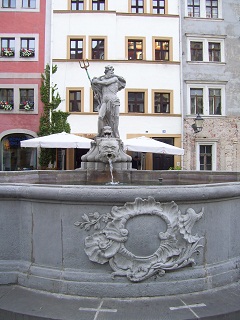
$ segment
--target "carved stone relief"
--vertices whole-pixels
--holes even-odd
[[[113,270],[112,276],[124,276],[132,282],[140,282],[154,275],[164,276],[165,271],[178,269],[195,263],[193,256],[203,245],[204,238],[197,235],[192,235],[191,232],[194,225],[203,215],[204,207],[198,214],[192,208],[188,208],[185,213],[181,213],[177,205],[174,201],[166,203],[156,202],[153,197],[148,197],[148,199],[136,198],[132,204],[128,202],[122,207],[113,206],[110,213],[100,214],[97,212],[84,214],[81,221],[75,222],[75,226],[85,229],[88,233],[92,228],[95,232],[85,238],[85,246],[84,250],[91,261],[101,264],[108,263]],[[142,215],[156,216],[163,220],[166,225],[166,230],[163,231],[159,230],[160,245],[154,253],[148,256],[136,256],[124,246],[128,239],[129,230],[127,228],[127,223],[129,219]]]

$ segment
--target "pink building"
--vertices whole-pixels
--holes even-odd
[[[1,0],[0,12],[1,16],[0,42],[1,46],[0,69],[0,170],[18,170],[36,168],[36,150],[20,149],[20,141],[30,137],[36,137],[39,129],[39,121],[43,108],[40,95],[41,75],[44,71],[45,66],[50,60],[50,55],[45,48],[50,48],[48,36],[51,33],[47,31],[50,24],[50,12],[48,0]]]

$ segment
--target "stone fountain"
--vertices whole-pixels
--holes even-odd
[[[112,67],[106,67],[105,76],[92,79],[92,85],[99,98],[101,107],[99,112],[98,133],[89,152],[82,157],[82,166],[80,170],[62,172],[52,171],[0,172],[0,219],[1,223],[0,242],[0,284],[17,284],[24,287],[57,293],[91,297],[147,297],[204,291],[238,281],[240,277],[240,211],[240,178],[239,173],[204,172],[144,171],[131,170],[131,157],[124,152],[122,143],[118,133],[118,117],[119,101],[115,94],[124,87],[126,82],[124,78],[114,75]],[[147,184],[84,185],[88,182],[108,182],[111,165],[113,174],[126,182],[147,182]],[[169,183],[155,185],[150,183],[161,178]]]

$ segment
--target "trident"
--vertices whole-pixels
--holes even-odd
[[[85,69],[86,72],[89,80],[92,85],[92,82],[89,74],[87,68],[89,67],[89,63],[88,59],[80,61],[79,60],[79,64],[82,69]]]
[[[79,64],[82,69],[85,69],[86,72],[91,85],[92,87],[92,82],[89,74],[87,68],[89,67],[89,63],[88,59],[80,61],[79,60]],[[101,104],[101,100],[98,93],[93,89],[94,94],[94,98],[98,101],[99,107]]]

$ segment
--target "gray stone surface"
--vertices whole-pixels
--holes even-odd
[[[203,291],[238,281],[240,276],[240,254],[239,239],[240,219],[239,215],[240,197],[240,182],[190,186],[93,186],[9,184],[0,184],[0,226],[1,230],[0,235],[1,244],[0,257],[0,284],[18,284],[30,288],[63,294],[87,296],[112,297],[118,298],[123,297],[160,296]],[[146,200],[150,195],[156,201],[165,203],[174,200],[183,214],[190,207],[198,214],[204,206],[204,216],[192,227],[192,234],[204,238],[204,248],[194,255],[196,265],[182,268],[175,271],[168,270],[163,277],[152,277],[134,285],[125,277],[117,277],[112,280],[112,270],[108,264],[101,264],[90,261],[84,250],[84,242],[89,233],[73,225],[85,214],[97,212],[101,214],[109,213],[114,206],[121,207],[128,202],[133,203],[138,196]],[[137,255],[145,257],[148,253],[152,254],[156,249],[157,239],[147,242],[147,238],[140,234],[136,234],[138,225],[142,223],[142,234],[145,226],[148,234],[161,232],[163,227],[154,223],[155,228],[151,231],[152,218],[151,214],[144,217],[142,221],[140,217],[131,221],[130,230],[134,235],[128,243],[132,251],[136,244]]]
[[[240,283],[237,282],[229,286],[194,294],[178,295],[161,297],[143,298],[119,298],[115,299],[107,298],[94,298],[70,296],[51,294],[19,287],[20,286],[0,286],[0,320],[67,320],[120,320],[192,320],[196,319],[215,320],[240,320]]]

